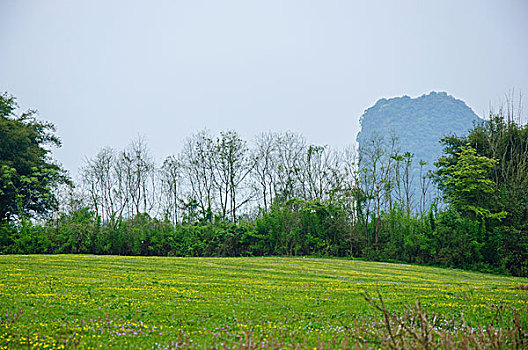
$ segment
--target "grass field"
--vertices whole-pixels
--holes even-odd
[[[455,332],[465,327],[473,330],[491,321],[496,327],[511,324],[515,311],[525,327],[528,313],[528,279],[513,278],[461,271],[417,266],[331,259],[293,258],[160,258],[72,255],[0,256],[0,348],[119,348],[238,347],[302,348],[343,347],[345,343],[359,347],[383,347],[383,314],[365,300],[365,293],[376,297],[378,288],[395,322],[405,314],[406,307],[414,305],[418,299],[429,314],[436,312],[440,317],[430,323],[437,329]],[[522,329],[519,337],[526,337],[526,329]]]

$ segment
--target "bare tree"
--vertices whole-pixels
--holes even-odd
[[[310,145],[306,150],[306,154],[300,173],[300,179],[303,191],[303,198],[311,200],[317,199],[322,200],[326,200],[330,191],[337,186],[340,181],[340,174],[341,160],[338,153],[326,146],[320,146]]]
[[[396,153],[391,156],[394,161],[394,181],[393,190],[394,194],[393,195],[394,199],[398,204],[400,208],[403,208],[404,198],[402,187],[402,165],[404,158],[402,154]]]
[[[252,171],[252,177],[259,199],[262,200],[262,209],[267,212],[273,200],[276,189],[276,184],[277,180],[275,167],[277,166],[277,143],[276,141],[277,135],[268,131],[267,133],[262,133],[256,136],[254,142],[254,147],[251,152],[251,157],[254,164]]]
[[[245,181],[253,168],[254,163],[249,156],[249,151],[245,141],[241,139],[235,131],[221,132],[215,143],[215,157],[213,158],[216,175],[214,179],[217,186],[217,193],[219,197],[222,216],[226,218],[228,211],[231,220],[236,223],[237,217],[236,212],[240,207],[248,202],[253,196],[253,194],[246,185],[246,191],[243,189]]]
[[[296,197],[300,191],[299,188],[299,175],[302,168],[303,156],[306,149],[306,141],[302,135],[290,132],[286,132],[278,135],[276,139],[277,158],[276,175],[277,182],[275,187],[276,195],[283,201]]]
[[[403,155],[404,163],[403,185],[405,196],[405,202],[407,217],[410,218],[411,211],[413,198],[414,194],[413,193],[413,185],[414,177],[412,171],[412,162],[415,155],[409,152],[405,152]]]
[[[375,247],[378,248],[379,238],[379,229],[381,210],[383,203],[383,199],[387,200],[387,191],[392,191],[392,184],[393,165],[394,157],[390,157],[396,153],[397,141],[393,136],[389,141],[388,146],[385,140],[379,136],[375,136],[360,149],[360,157],[359,162],[361,186],[367,199],[365,205],[366,214],[365,221],[365,230],[368,241],[368,223],[371,210],[375,210],[375,230],[374,235]]]
[[[124,181],[126,193],[130,199],[129,214],[149,213],[153,209],[155,202],[155,164],[152,156],[147,146],[145,139],[141,137],[137,137],[129,145],[126,149],[121,152],[119,158],[120,168],[120,175],[124,175]]]
[[[82,186],[77,186],[71,182],[60,184],[54,189],[54,193],[58,201],[59,206],[58,206],[57,210],[53,211],[51,215],[54,220],[58,219],[60,213],[72,213],[87,207],[91,207],[92,203],[91,199],[87,195],[87,193],[83,190]]]
[[[161,191],[163,200],[163,206],[162,210],[165,217],[171,221],[175,225],[180,222],[179,207],[183,191],[183,166],[180,160],[173,156],[168,156],[164,162],[160,170]]]
[[[90,200],[92,206],[96,214],[105,222],[115,226],[120,218],[124,209],[128,202],[128,197],[122,191],[120,186],[119,171],[116,167],[117,158],[116,153],[112,148],[102,148],[93,159],[86,159],[85,164],[81,169],[81,180]]]
[[[328,155],[323,162],[324,166],[327,170],[321,172],[324,176],[322,181],[324,190],[323,200],[328,201],[343,209],[346,213],[346,220],[340,224],[343,229],[345,226],[348,231],[348,241],[350,248],[350,255],[353,256],[356,248],[358,248],[357,244],[360,240],[359,235],[359,228],[358,221],[361,216],[361,210],[364,204],[364,193],[359,186],[358,154],[356,148],[351,145],[340,150],[329,150]]]
[[[212,213],[214,209],[215,183],[214,156],[214,143],[208,132],[204,130],[187,139],[184,146],[181,157],[183,169],[190,188],[190,201],[195,200],[203,217],[208,220],[212,220]]]
[[[431,175],[427,172],[424,171],[424,167],[428,164],[427,163],[426,161],[421,160],[419,161],[420,171],[420,185],[421,201],[421,205],[420,212],[425,213],[426,206],[427,202],[427,195],[432,179]]]

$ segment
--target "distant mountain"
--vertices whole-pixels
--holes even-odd
[[[438,142],[445,136],[455,134],[461,136],[473,127],[474,123],[482,122],[475,112],[462,101],[451,96],[444,92],[433,92],[416,98],[406,96],[387,99],[383,98],[377,101],[375,105],[367,109],[361,118],[361,130],[356,137],[359,144],[359,152],[365,151],[369,141],[375,138],[383,138],[386,145],[392,134],[398,138],[399,153],[409,152],[414,154],[414,161],[413,173],[418,184],[417,174],[419,167],[418,162],[422,160],[427,162],[425,169],[430,170],[434,169],[434,164],[442,153],[442,145]]]
[[[378,100],[375,105],[367,109],[361,118],[361,130],[356,137],[360,148],[370,138],[374,135],[389,137],[393,133],[398,139],[402,153],[407,151],[414,153],[416,161],[423,160],[431,164],[435,162],[442,153],[442,148],[439,141],[444,136],[453,134],[462,135],[472,128],[474,122],[482,121],[471,108],[466,105],[464,101],[455,98],[444,92],[432,92],[414,99],[407,96]]]

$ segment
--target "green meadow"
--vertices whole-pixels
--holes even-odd
[[[432,330],[451,333],[455,342],[463,329],[474,331],[493,323],[495,332],[516,320],[525,327],[528,313],[528,279],[428,267],[337,259],[262,257],[258,258],[175,258],[72,255],[0,255],[0,348],[141,348],[158,349],[181,348],[349,348],[385,347],[383,313],[375,308],[381,305],[378,292],[394,322],[409,314],[419,301],[421,310],[438,317],[431,319]],[[522,341],[527,334],[524,327],[517,336]],[[371,296],[373,301],[368,302],[364,296]]]

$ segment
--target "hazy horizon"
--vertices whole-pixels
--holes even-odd
[[[463,101],[481,117],[486,115],[490,105],[498,105],[507,93],[528,91],[528,3],[524,1],[450,1],[435,3],[416,1],[356,1],[307,2],[303,1],[254,3],[241,1],[152,2],[98,1],[86,2],[48,1],[6,1],[0,3],[0,92],[6,91],[16,97],[22,110],[38,109],[40,118],[54,123],[64,146],[54,152],[54,157],[75,175],[84,157],[92,157],[103,147],[123,148],[137,135],[145,136],[157,161],[180,151],[183,139],[206,127],[214,133],[231,128],[249,141],[258,132],[289,130],[303,134],[312,143],[341,147],[355,142],[360,116],[379,99],[406,95],[416,97],[435,91],[443,91]]]

